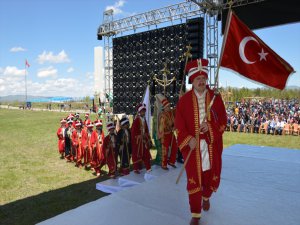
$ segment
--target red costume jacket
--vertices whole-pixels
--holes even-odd
[[[82,129],[81,132],[81,143],[82,149],[85,149],[87,146],[87,138],[88,138],[86,129]]]
[[[193,89],[180,98],[176,108],[176,113],[175,126],[177,130],[178,138],[178,145],[185,159],[187,156],[190,149],[188,144],[190,139],[194,136],[197,140],[197,144],[196,149],[194,149],[186,166],[186,171],[188,180],[187,187],[189,194],[195,193],[201,190],[202,162],[200,148],[200,141],[199,132],[199,114],[198,103],[196,95]],[[215,99],[207,116],[207,122],[209,130],[200,138],[207,140],[211,172],[211,176],[209,179],[209,186],[212,191],[216,191],[219,185],[222,163],[221,158],[223,147],[222,136],[226,125],[227,119],[225,108],[220,95],[216,95]],[[208,107],[214,96],[214,91],[213,91],[207,87],[208,90],[206,94],[205,101],[206,113]]]
[[[132,154],[132,158],[133,164],[140,162],[142,160],[150,160],[151,156],[149,151],[152,145],[151,137],[150,136],[146,120],[144,123],[144,127],[142,124],[142,120],[140,116],[137,116],[133,122],[131,129],[131,134]]]
[[[102,130],[101,134],[98,134],[97,130],[94,130],[92,134],[91,141],[91,145],[93,149],[93,155],[94,157],[92,158],[93,162],[94,165],[95,163],[95,166],[99,166],[101,162],[104,158],[104,153],[103,155],[102,147],[104,139],[104,133]]]
[[[109,168],[109,174],[115,174],[117,165],[116,164],[115,156],[116,146],[116,136],[115,134],[111,135],[114,137],[110,137],[112,136],[109,134],[104,138],[102,149],[103,147],[104,158]],[[113,143],[112,139],[113,138],[115,143]]]
[[[177,150],[178,149],[175,136],[173,131],[174,131],[175,114],[176,111],[177,110],[173,109],[169,111],[162,112],[159,119],[159,133],[158,137],[160,138],[162,146],[162,166],[165,167],[167,166],[168,157],[169,147],[171,147],[171,149],[169,161],[170,164],[175,165]]]
[[[64,153],[64,150],[65,146],[64,148],[65,144],[64,141],[64,137],[63,132],[64,134],[64,130],[61,126],[60,129],[59,127],[57,131],[58,143],[58,149],[60,154]]]
[[[82,156],[83,155],[82,148],[82,129],[79,134],[77,131],[78,130],[74,130],[72,134],[72,142],[74,149],[75,147],[76,155],[77,159],[76,160],[77,162],[81,162]]]

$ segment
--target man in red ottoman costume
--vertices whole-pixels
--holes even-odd
[[[86,136],[84,137],[86,140],[85,145],[83,145],[83,154],[85,169],[88,170],[92,159],[91,160],[92,156],[92,137],[94,124],[92,122],[88,122],[86,125],[87,130],[86,132]]]
[[[192,151],[188,160],[185,168],[187,176],[187,189],[189,196],[190,209],[192,214],[191,225],[198,225],[201,217],[201,208],[205,211],[209,210],[210,206],[209,198],[211,197],[212,192],[216,192],[219,186],[222,162],[221,158],[223,147],[222,137],[226,124],[227,119],[224,104],[220,95],[216,94],[206,84],[208,78],[207,71],[208,60],[204,59],[196,59],[187,64],[187,70],[190,84],[194,87],[180,98],[176,108],[176,115],[175,124],[178,134],[178,144],[185,160],[186,161],[190,151]],[[211,108],[209,109],[210,104]]]
[[[100,176],[100,165],[104,159],[104,155],[102,151],[102,147],[104,139],[104,133],[102,129],[102,121],[100,120],[96,120],[94,123],[96,128],[97,129],[93,131],[91,139],[92,151],[92,159],[91,166],[95,171],[96,176]]]
[[[116,178],[116,167],[117,167],[115,158],[116,146],[116,142],[117,138],[115,132],[115,127],[113,123],[114,122],[109,122],[106,124],[107,130],[110,133],[104,138],[103,147],[103,151],[105,159],[100,166],[100,170],[105,163],[108,165],[109,171],[108,176],[111,178]]]
[[[150,136],[148,126],[145,118],[146,106],[146,105],[142,103],[140,104],[139,104],[137,108],[138,114],[134,120],[131,129],[131,135],[132,153],[133,169],[135,173],[139,174],[141,169],[142,169],[142,161],[144,162],[147,172],[151,172],[151,166],[150,159],[151,161],[150,149],[152,145],[151,137]]]
[[[80,168],[82,167],[83,149],[83,143],[84,145],[86,141],[87,140],[81,137],[87,137],[86,132],[83,128],[82,130],[82,125],[80,121],[77,121],[75,125],[76,130],[73,131],[72,136],[72,142],[75,149],[76,155],[76,162],[75,166]]]
[[[65,147],[65,143],[64,139],[66,125],[67,121],[64,119],[63,119],[60,121],[61,125],[58,129],[57,131],[58,143],[58,149],[60,156],[61,154],[61,159],[65,158],[64,157]]]
[[[162,162],[161,166],[163,170],[168,170],[167,164],[168,164],[174,168],[176,168],[175,164],[177,152],[178,147],[176,142],[176,138],[173,131],[174,131],[175,113],[175,109],[171,109],[169,101],[165,97],[162,101],[163,111],[160,116],[159,119],[159,132],[158,136],[162,144]],[[170,152],[170,157],[168,160],[169,150]]]

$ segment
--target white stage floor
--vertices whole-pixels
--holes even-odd
[[[244,145],[234,145],[224,150],[223,157],[223,165],[221,185],[218,191],[211,199],[211,207],[210,211],[202,213],[201,225],[300,225],[300,151],[280,148],[263,147]],[[111,181],[105,181],[107,185],[115,186],[120,188],[112,194],[74,209],[42,222],[38,225],[79,225],[86,224],[109,225],[185,225],[189,224],[190,216],[185,177],[184,175],[178,185],[174,184],[180,170],[171,168],[167,173],[158,167],[152,171],[153,177],[144,174],[140,175],[138,184],[129,186],[125,176],[125,186],[121,187],[119,180]],[[148,182],[143,182],[144,178]]]

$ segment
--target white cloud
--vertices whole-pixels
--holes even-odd
[[[27,94],[37,96],[62,96],[79,97],[92,96],[94,83],[92,74],[94,73],[88,72],[75,78],[57,78],[57,69],[51,66],[50,67],[41,69],[37,72],[37,77],[42,77],[43,79],[35,81],[32,80],[33,76],[27,76]],[[17,67],[8,66],[4,68],[0,67],[0,96],[13,95],[25,95],[25,81],[24,77],[25,73],[25,69],[20,71]]]
[[[20,52],[27,51],[27,49],[25,49],[22,47],[21,47],[17,46],[19,47],[14,47],[10,49],[10,52]]]
[[[37,76],[38,77],[42,78],[49,77],[57,77],[57,69],[56,69],[51,66],[47,68],[43,68],[38,71]]]
[[[38,59],[39,64],[43,64],[47,62],[50,63],[65,63],[70,62],[70,58],[69,60],[68,56],[64,50],[61,51],[61,52],[56,55],[51,52],[44,51],[42,54],[38,55]]]
[[[67,69],[67,72],[70,73],[74,71],[74,69],[75,68],[71,67]]]
[[[93,83],[86,79],[79,80],[81,79],[65,78],[60,78],[58,79],[54,79],[48,80],[41,82],[33,82],[31,79],[27,80],[27,94],[35,96],[63,96],[78,97],[93,96]],[[24,77],[5,77],[0,79],[0,96],[13,95],[25,95],[25,82]]]
[[[123,10],[120,8],[124,6],[125,2],[124,0],[120,0],[116,2],[114,3],[116,4],[109,6],[107,6],[105,10],[108,10],[113,9],[114,13],[114,15],[121,14],[123,13]]]
[[[4,83],[5,85],[4,79],[0,79],[0,92],[5,90],[5,86]]]
[[[24,76],[25,74],[25,69],[18,69],[17,67],[11,66],[7,66],[6,68],[2,69],[0,67],[0,74],[3,74],[5,76]]]

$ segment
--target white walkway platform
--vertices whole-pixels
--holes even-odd
[[[146,181],[150,181],[162,175],[169,173],[169,171],[163,170],[159,167],[159,166],[156,165],[152,166],[152,170],[150,173],[146,173],[145,169],[141,170],[141,174],[137,174],[133,172],[132,172],[128,175],[120,177],[116,179],[112,179],[97,183],[96,185],[96,189],[106,193],[114,193],[125,189],[126,188],[132,187],[136,185],[138,185]],[[181,168],[182,164],[178,164],[178,169]],[[174,168],[170,168],[171,171]]]
[[[221,184],[218,192],[212,197],[210,211],[202,213],[201,225],[300,225],[300,150],[293,150],[243,145],[236,145],[224,150],[223,157],[223,167]],[[179,172],[179,168],[170,170],[160,175],[159,167],[152,171],[153,175],[148,181],[127,187],[121,186],[118,180],[106,182],[115,182],[115,186],[122,188],[110,195],[59,215],[42,222],[38,225],[79,225],[86,224],[109,225],[185,225],[189,224],[190,216],[188,200],[186,189],[186,180],[184,175],[177,186],[175,182]],[[141,176],[145,181],[145,173]]]

